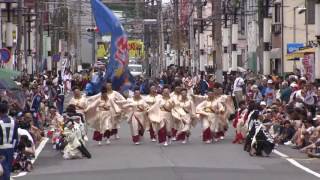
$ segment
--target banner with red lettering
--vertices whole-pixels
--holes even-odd
[[[180,0],[180,24],[183,28],[187,28],[186,27],[188,23],[189,15],[189,1],[187,0]]]
[[[306,77],[309,82],[313,82],[315,79],[315,56],[312,52],[311,54],[305,54],[303,59],[302,60],[302,75]]]

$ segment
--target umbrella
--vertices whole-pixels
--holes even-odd
[[[18,90],[19,88],[19,87],[16,82],[10,79],[0,79],[0,89],[7,90]]]
[[[1,68],[0,71],[0,79],[13,79],[21,74],[21,72],[8,69],[5,69]]]
[[[21,90],[6,90],[5,92],[6,97],[3,98],[3,100],[7,100],[9,102],[13,103],[21,110],[23,110],[26,102],[26,98],[24,92]],[[1,88],[0,90],[1,92]]]
[[[3,96],[4,95],[2,98],[3,100],[7,100],[9,102],[13,102],[21,109],[23,109],[25,105],[26,99],[23,91],[17,84],[17,83],[10,79],[0,79],[0,92]],[[3,95],[2,93],[6,92]]]

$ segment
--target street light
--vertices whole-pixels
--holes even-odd
[[[293,40],[295,44],[296,42],[296,12],[298,9],[298,13],[301,14],[305,12],[306,12],[307,9],[305,7],[301,7],[298,6],[294,7],[294,12],[293,12],[294,14],[293,19],[294,17],[293,21],[294,25],[293,23]],[[294,58],[293,62],[294,61],[293,69],[296,70],[297,66],[296,64],[296,60]],[[307,21],[306,23],[306,28],[307,26]],[[306,37],[307,35],[309,33],[306,33]],[[306,30],[307,32],[307,27]],[[307,47],[307,42],[306,45]]]
[[[298,13],[301,14],[305,12],[306,12],[307,9],[305,7],[301,7],[298,6],[294,7],[294,14],[293,19],[294,17],[293,21],[294,21],[293,27],[294,39],[293,39],[295,43],[296,41],[296,12],[298,9]],[[306,23],[307,25],[307,22]]]

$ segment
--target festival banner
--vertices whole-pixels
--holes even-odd
[[[189,1],[187,0],[180,0],[180,24],[183,28],[187,27],[189,16]]]
[[[314,82],[315,78],[315,56],[312,52],[311,54],[305,54],[303,59],[302,60],[302,72],[303,76],[305,76],[309,82]]]
[[[107,43],[103,42],[98,42],[97,44],[96,57],[98,60],[103,59],[105,59],[106,55],[107,57],[109,53],[108,50],[109,49]]]
[[[133,79],[128,68],[129,57],[128,54],[128,38],[124,30],[122,25],[119,20],[110,9],[99,0],[91,0],[92,9],[99,32],[102,35],[111,35],[111,45],[110,60],[107,66],[104,80],[112,80],[113,89],[123,91],[131,86],[131,83],[133,83]]]
[[[144,43],[140,40],[130,40],[128,41],[129,51],[129,57],[132,58],[143,58],[144,56]]]

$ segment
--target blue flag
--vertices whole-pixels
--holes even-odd
[[[129,59],[128,50],[128,38],[119,20],[110,9],[99,0],[91,0],[92,9],[99,32],[102,35],[107,35],[111,34],[111,47],[110,60],[107,66],[105,76],[105,80],[112,80],[113,89],[120,91],[123,91],[130,87],[133,82],[133,79],[128,68]]]

